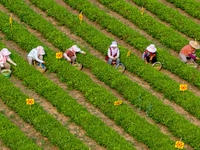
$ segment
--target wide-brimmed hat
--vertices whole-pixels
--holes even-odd
[[[77,45],[73,45],[71,48],[71,50],[73,50],[75,52],[80,52],[81,50]]]
[[[43,55],[45,54],[44,48],[42,46],[38,46],[36,49],[38,50],[38,54]]]
[[[0,52],[3,56],[9,56],[11,53],[7,48],[3,48]]]
[[[117,42],[115,41],[113,41],[110,46],[111,47],[117,47]]]
[[[156,48],[154,44],[150,44],[146,49],[150,52],[154,53],[154,51],[155,53],[157,49]]]
[[[200,46],[198,42],[196,41],[190,41],[189,43],[192,47],[196,49],[200,49]]]

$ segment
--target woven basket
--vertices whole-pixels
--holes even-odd
[[[78,70],[82,70],[83,67],[82,64],[78,63],[79,62],[76,62],[72,63],[72,66],[76,67]]]
[[[46,68],[45,65],[43,69],[42,66],[36,66],[36,69],[42,73],[44,73],[46,70]]]
[[[41,72],[42,73],[44,73],[46,70],[46,68],[45,65],[43,69],[41,65],[39,67],[38,65],[39,63],[34,60],[33,63],[33,64],[37,70]]]
[[[153,67],[158,70],[161,70],[162,66],[163,65],[159,62],[154,62],[156,63],[152,64]]]

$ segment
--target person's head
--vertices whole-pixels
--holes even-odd
[[[149,52],[154,53],[157,51],[157,50],[154,44],[151,44],[146,48]]]
[[[39,46],[36,48],[38,52],[38,55],[45,55],[45,52],[43,47],[41,46]]]
[[[193,47],[195,49],[200,49],[200,46],[198,42],[196,41],[190,41],[189,43],[191,47]]]
[[[117,42],[115,41],[113,41],[110,46],[112,48],[117,48]]]
[[[81,51],[81,49],[76,45],[74,45],[70,48],[72,48],[72,51],[77,52]]]
[[[5,57],[10,55],[11,53],[7,48],[3,48],[0,53],[4,56],[5,56]]]

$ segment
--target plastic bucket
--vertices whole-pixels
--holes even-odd
[[[11,70],[7,69],[4,69],[1,71],[2,75],[3,75],[7,78],[9,78],[11,74]]]

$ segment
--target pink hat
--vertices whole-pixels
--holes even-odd
[[[75,52],[80,52],[81,50],[77,45],[73,45],[70,50],[73,50]]]
[[[42,55],[46,54],[45,53],[44,48],[41,46],[39,46],[35,49],[37,49],[39,54]]]
[[[156,52],[157,49],[156,48],[154,44],[149,45],[146,49],[148,50],[148,51],[153,53]]]
[[[7,48],[3,48],[0,53],[4,56],[9,56],[11,53]]]
[[[114,40],[110,46],[111,47],[117,47],[117,42],[115,41]]]

